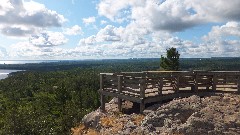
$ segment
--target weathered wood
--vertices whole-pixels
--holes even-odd
[[[238,93],[240,93],[240,75],[238,78],[238,84],[237,85],[238,89]]]
[[[198,75],[196,75],[195,78],[195,83],[194,92],[198,92]]]
[[[159,80],[158,86],[159,84],[158,93],[161,97],[163,89],[163,79],[162,76]]]
[[[118,75],[118,92],[121,93],[122,91],[123,75],[122,77],[122,75]],[[122,100],[119,96],[118,98],[118,108],[121,113],[122,110]]]
[[[213,74],[212,83],[212,90],[215,91],[216,91],[216,90],[217,86],[216,88],[217,84],[217,78],[216,77],[218,76],[214,75]]]
[[[104,89],[103,85],[104,87],[104,74],[100,74],[100,90],[103,90]]]
[[[146,86],[146,82],[145,78],[142,78],[140,82],[140,96],[141,98],[145,98],[145,92]]]
[[[100,96],[101,108],[100,106],[101,109],[100,110],[104,112],[105,112],[105,97],[102,93]],[[105,74],[100,74],[100,90],[104,90],[104,78]]]
[[[134,84],[139,84],[139,79],[137,78],[128,78],[124,77],[124,81],[125,83]]]
[[[122,99],[135,102],[140,103],[141,100],[140,97],[136,97],[131,95],[126,95],[118,93],[114,93],[106,91],[98,91],[102,94],[108,96],[114,97],[118,97]]]
[[[111,96],[118,97],[118,107],[121,112],[122,108],[122,99],[129,100],[135,102],[140,103],[140,113],[145,109],[145,104],[149,102],[157,101],[161,101],[165,99],[170,99],[179,97],[183,96],[183,97],[195,94],[199,95],[199,93],[204,94],[210,89],[214,91],[214,93],[221,92],[236,92],[236,89],[240,94],[240,72],[226,72],[224,71],[220,72],[204,71],[182,72],[163,71],[159,72],[142,72],[130,73],[132,72],[115,74],[111,73],[104,73],[100,74],[100,78],[101,110],[105,110],[105,96]],[[173,93],[175,90],[175,94]]]
[[[117,89],[118,87],[119,86],[109,83],[109,85],[104,84],[103,87],[105,89],[109,88],[112,89]]]
[[[138,94],[127,91],[122,91],[124,92],[120,93],[121,94],[133,97],[137,97],[140,98],[140,95]]]
[[[125,83],[123,84],[124,88],[138,89],[140,88],[139,84],[131,84]]]
[[[138,94],[140,94],[140,89],[133,89],[130,87],[124,87],[122,90],[122,92],[126,91]]]
[[[145,104],[143,99],[140,104],[140,113],[142,114],[145,108]]]
[[[233,86],[221,85],[223,86],[219,86],[216,88],[220,88],[231,89],[238,89],[238,86]]]
[[[101,94],[100,98],[101,102],[100,100],[101,104],[100,110],[103,112],[105,112],[105,95]]]
[[[175,92],[178,93],[179,91],[179,76],[176,76],[175,85]]]

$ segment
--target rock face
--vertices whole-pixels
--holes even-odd
[[[96,113],[91,113],[83,119],[83,122],[86,123],[86,126],[93,125],[93,127],[97,127],[96,129],[98,134],[119,134],[123,135],[132,134],[150,134],[154,135],[165,134],[201,135],[206,134],[214,135],[225,134],[230,135],[228,134],[236,135],[240,134],[240,95],[224,94],[226,95],[220,95],[202,98],[196,96],[192,96],[188,98],[176,99],[167,103],[163,104],[155,104],[144,111],[144,115],[133,113],[128,115],[117,112],[117,106],[114,101],[110,102],[107,106],[107,113],[101,114]],[[130,103],[125,102],[125,106],[128,107]]]
[[[196,135],[209,134],[240,134],[240,95],[232,95],[226,94],[228,95],[222,95],[203,98],[196,96],[192,96],[188,98],[176,99],[158,108],[157,110],[150,113],[146,116],[142,122],[140,129],[143,129],[144,133],[159,134],[192,134]],[[149,129],[150,124],[153,128]]]

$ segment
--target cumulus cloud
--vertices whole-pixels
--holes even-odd
[[[121,40],[121,36],[124,29],[122,27],[118,28],[115,27],[111,25],[107,25],[106,27],[102,29],[95,35],[90,36],[86,38],[80,40],[79,44],[84,45],[86,44],[91,45],[98,43],[111,42],[109,43],[119,41]]]
[[[122,0],[117,2],[109,0],[101,0],[97,6],[98,14],[106,17],[112,21],[120,20],[125,18],[129,19],[134,22],[152,29],[154,31],[158,31],[160,30],[172,32],[183,31],[189,28],[196,26],[200,24],[211,22],[216,22],[239,21],[240,19],[240,8],[237,6],[240,5],[240,0],[234,0],[230,2],[223,0],[210,0],[212,1],[205,0],[201,1],[195,0],[168,0],[164,1],[154,0],[131,0],[133,1],[126,0]]]
[[[29,27],[20,26],[16,26],[12,25],[14,26],[4,26],[0,27],[2,35],[3,34],[9,36],[21,37],[25,37],[30,35],[36,33],[37,29],[36,29],[32,27],[31,27],[27,28]]]
[[[60,27],[66,20],[63,16],[54,11],[48,9],[42,4],[32,1],[12,0],[4,0],[4,1],[0,3],[0,10],[1,8],[0,17],[0,30],[2,34],[9,36],[25,36],[29,35],[34,34],[38,31],[44,28],[51,27]]]
[[[175,32],[176,31],[181,31],[194,26],[200,23],[202,23],[198,20],[193,20],[191,14],[189,10],[184,4],[182,0],[168,0],[161,3],[158,2],[160,1],[154,0],[143,0],[139,1],[135,0],[133,1],[123,0],[118,2],[106,0],[103,0],[99,3],[98,8],[98,14],[106,17],[113,21],[117,19],[121,19],[121,17],[126,17],[125,13],[129,13],[128,14],[129,19],[133,20],[141,25],[152,28],[154,30],[166,30]],[[124,14],[124,16],[118,15],[120,14]]]
[[[4,15],[9,11],[12,9],[13,9],[13,7],[10,2],[9,0],[2,0],[0,6],[0,15]]]
[[[148,33],[144,30],[131,28],[127,27],[128,28],[120,27],[116,27],[111,25],[107,25],[107,26],[99,30],[99,32],[95,35],[90,36],[86,38],[80,40],[79,44],[82,45],[86,45],[105,44],[111,44],[114,42],[119,42],[122,44],[129,44],[134,45],[141,44],[145,43],[145,40],[144,35]]]
[[[207,49],[210,50],[209,53],[214,55],[233,56],[240,56],[239,54],[240,48],[240,40],[239,42],[240,34],[240,23],[238,22],[227,22],[227,23],[221,26],[213,26],[210,32],[206,35],[202,37],[203,41],[204,42]]]
[[[18,58],[23,59],[53,59],[64,58],[64,50],[55,46],[53,47],[40,47],[32,44],[28,42],[19,42],[19,43],[11,45],[10,48],[9,54],[9,58],[13,58],[14,59]]]
[[[106,17],[112,21],[122,20],[131,13],[129,7],[141,6],[145,5],[145,0],[130,0],[132,1],[126,0],[117,1],[107,0],[101,0],[99,4],[97,5],[98,13],[98,14]]]
[[[229,36],[236,37],[240,38],[240,23],[238,22],[228,22],[224,25],[220,26],[216,26],[212,27],[212,30],[207,34],[209,35],[204,36],[203,39],[206,40],[211,40],[220,39],[226,37],[231,37]]]
[[[240,1],[238,0],[233,0],[229,1],[223,0],[200,0],[202,1],[196,0],[185,0],[185,2],[186,6],[190,8],[196,13],[195,16],[196,18],[200,18],[206,21],[207,22],[219,22],[236,21],[240,21],[240,7],[239,9]]]
[[[159,57],[161,53],[165,52],[166,49],[169,48],[169,45],[173,46],[177,48],[185,48],[185,41],[183,41],[177,38],[178,37],[173,37],[168,34],[164,33],[160,34],[161,33],[153,33],[155,34],[149,33],[144,29],[142,30],[140,29],[117,27],[110,25],[108,25],[102,29],[95,35],[90,36],[79,41],[79,46],[76,48],[82,48],[80,49],[86,50],[86,48],[92,48],[87,51],[94,51],[92,52],[93,56],[94,54],[97,49],[97,54],[102,56],[105,57],[112,57],[110,58],[119,57],[123,58],[138,57]],[[154,34],[158,35],[159,37],[157,38]],[[154,38],[160,39],[162,40],[157,40]],[[186,44],[189,45],[190,43]]]
[[[0,58],[4,58],[7,57],[7,52],[5,48],[0,46]]]
[[[76,25],[75,25],[71,28],[67,28],[64,30],[64,34],[69,35],[79,35],[83,34],[82,29],[80,26]]]
[[[107,24],[107,21],[103,20],[101,20],[101,24],[104,25],[102,24]]]
[[[87,18],[84,18],[82,19],[84,24],[87,25],[94,23],[96,21],[95,17],[91,17]]]
[[[69,35],[75,35],[82,34],[82,28],[76,25],[71,28],[63,29],[63,32],[49,32],[44,28],[51,27],[56,27],[61,26],[66,19],[54,11],[46,9],[44,5],[31,1],[13,1],[5,0],[0,4],[0,30],[4,35],[15,36],[23,36],[32,35],[28,42],[21,42],[12,46],[15,49],[10,54],[17,57],[30,58],[34,57],[43,59],[56,58],[120,58],[143,57],[159,57],[166,52],[166,48],[173,47],[178,49],[182,57],[201,57],[224,56],[240,56],[240,43],[239,39],[240,35],[240,8],[237,7],[240,5],[240,0],[233,0],[230,2],[222,0],[213,0],[209,1],[205,0],[200,1],[196,0],[122,0],[118,1],[108,0],[101,0],[97,5],[98,14],[105,17],[100,22],[102,27],[97,33],[85,38],[81,39],[77,47],[70,49],[57,48],[68,41],[64,36]],[[182,39],[173,35],[174,32],[180,32],[202,24],[206,24],[212,22],[219,24],[225,24],[220,26],[213,26],[210,32],[196,42]],[[82,18],[83,23],[87,26],[96,22],[96,17]],[[44,22],[35,22],[36,18],[47,19],[50,21]],[[12,18],[16,18],[18,23],[14,22]],[[113,22],[105,22],[106,18]],[[7,18],[2,23],[1,18]],[[8,18],[7,15],[16,15]],[[123,23],[120,27],[118,23]],[[102,25],[108,23],[109,25]]]
[[[40,47],[49,47],[61,45],[65,44],[68,40],[69,39],[66,39],[64,35],[62,33],[58,32],[53,32],[47,31],[49,32],[45,32],[38,35],[34,35],[30,37],[29,41],[32,45]]]
[[[212,30],[206,35],[209,39],[205,39],[200,43],[196,43],[192,41],[182,39],[178,37],[172,35],[168,33],[160,33],[162,32],[148,33],[142,32],[146,37],[139,35],[130,35],[135,30],[130,30],[129,32],[127,28],[119,27],[115,27],[111,25],[106,26],[102,29],[95,35],[90,36],[79,41],[79,45],[75,48],[71,49],[61,49],[56,46],[49,47],[41,44],[46,43],[46,39],[41,36],[33,40],[35,42],[30,42],[21,43],[14,45],[14,52],[10,53],[25,58],[29,58],[33,55],[35,59],[40,58],[59,58],[64,59],[71,58],[130,58],[134,57],[145,58],[154,57],[158,58],[166,53],[166,49],[170,47],[174,47],[178,49],[182,57],[193,57],[197,58],[202,57],[230,56],[239,56],[240,46],[239,47],[240,41],[232,38],[228,39],[229,36],[239,37],[238,32],[240,31],[238,30],[239,24],[236,22],[229,22],[221,26],[213,26]],[[232,28],[232,32],[226,27]],[[131,40],[135,38],[135,41]],[[127,36],[125,35],[130,34]]]

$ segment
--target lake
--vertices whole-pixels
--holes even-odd
[[[22,70],[6,70],[0,69],[0,80],[3,79],[7,78],[9,73],[20,71]]]

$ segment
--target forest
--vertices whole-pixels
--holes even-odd
[[[34,135],[57,134],[70,134],[70,129],[78,125],[84,115],[96,109],[100,106],[98,91],[99,87],[99,73],[104,72],[117,72],[159,70],[160,59],[151,58],[153,59],[134,59],[112,60],[96,60],[74,61],[63,61],[48,63],[36,63],[32,64],[10,65],[5,64],[0,65],[0,69],[10,69],[25,70],[20,72],[11,73],[7,79],[0,80],[0,134],[30,134]],[[180,70],[240,70],[240,58],[206,58],[200,59],[186,58],[184,59],[180,59]]]

